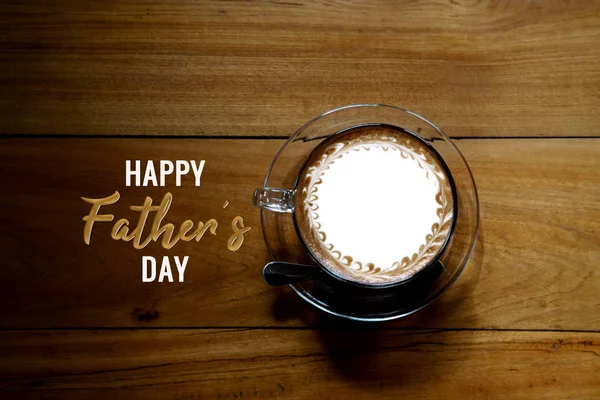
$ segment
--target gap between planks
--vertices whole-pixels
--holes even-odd
[[[420,327],[383,327],[363,325],[355,325],[351,322],[344,322],[337,326],[306,326],[302,327],[286,326],[274,326],[270,327],[260,326],[161,326],[154,327],[144,326],[132,326],[96,327],[92,326],[76,327],[28,327],[0,328],[0,332],[39,331],[119,331],[154,330],[158,331],[177,330],[212,330],[269,331],[267,330],[294,331],[306,330],[315,331],[332,331],[351,328],[356,331],[411,331],[409,332],[419,331],[440,333],[445,332],[529,332],[550,333],[554,332],[559,333],[600,333],[600,330],[572,329],[550,329],[506,328],[442,328]]]
[[[79,134],[75,135],[71,134],[16,134],[0,133],[0,139],[22,138],[41,139],[96,139],[100,138],[113,139],[196,139],[203,140],[207,139],[230,140],[288,140],[289,136],[257,136],[247,135],[243,136],[211,135],[206,136],[198,135],[192,135],[146,134],[93,134],[89,135],[85,134]],[[565,136],[469,136],[448,136],[453,140],[505,140],[556,139],[600,139],[600,135],[596,136],[592,135],[586,136],[570,136]]]

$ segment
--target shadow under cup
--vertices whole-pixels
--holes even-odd
[[[458,277],[466,264],[474,247],[478,226],[479,212],[476,188],[468,166],[461,154],[447,136],[437,127],[418,115],[396,107],[380,105],[353,105],[330,111],[310,121],[293,134],[277,154],[267,174],[263,190],[281,187],[281,208],[275,203],[275,209],[261,208],[263,234],[267,247],[273,259],[277,261],[320,265],[325,272],[317,275],[315,279],[290,285],[297,294],[313,305],[329,313],[351,319],[369,321],[382,321],[409,315],[430,303],[442,294]],[[302,239],[293,210],[285,208],[292,203],[289,197],[296,188],[299,177],[310,155],[320,146],[335,136],[364,125],[386,125],[413,135],[429,148],[443,167],[451,185],[454,199],[454,211],[453,226],[437,256],[428,265],[409,279],[385,285],[370,285],[349,281],[336,275],[321,265],[308,249]]]

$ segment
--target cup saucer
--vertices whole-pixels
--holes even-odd
[[[276,155],[267,173],[262,191],[279,188],[285,193],[292,192],[302,167],[312,151],[324,141],[343,130],[358,126],[372,124],[382,124],[396,127],[409,132],[427,143],[437,152],[446,164],[456,186],[456,208],[454,233],[439,257],[440,264],[431,264],[405,283],[388,287],[357,287],[341,281],[326,273],[322,273],[312,280],[289,285],[299,296],[314,306],[328,313],[353,320],[368,321],[386,321],[409,315],[425,307],[436,299],[450,287],[462,272],[474,249],[479,225],[479,204],[476,186],[469,167],[461,153],[448,136],[432,123],[411,111],[392,106],[376,104],[358,104],[343,107],[326,112],[305,124],[289,138]],[[261,207],[262,232],[272,260],[306,265],[313,262],[296,230],[292,212],[281,212],[289,210]],[[425,278],[417,281],[420,275]]]

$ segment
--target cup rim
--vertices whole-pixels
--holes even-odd
[[[365,289],[385,289],[402,286],[413,282],[429,270],[433,265],[437,263],[447,248],[453,236],[456,224],[456,218],[458,214],[458,199],[456,187],[452,174],[447,164],[438,151],[425,140],[413,132],[407,129],[393,126],[388,124],[366,123],[345,128],[327,137],[312,151],[306,157],[300,168],[292,190],[292,196],[294,200],[294,210],[291,212],[296,233],[302,244],[304,249],[310,257],[322,270],[342,283]],[[396,129],[400,129],[405,133],[413,137],[423,144],[426,148],[432,152],[434,156],[441,165],[449,181],[450,186],[453,199],[453,215],[450,229],[445,239],[443,244],[434,257],[427,265],[408,278],[400,281],[396,281],[380,284],[372,284],[364,283],[348,279],[338,275],[322,264],[308,247],[302,234],[296,216],[297,209],[295,206],[295,199],[298,187],[302,174],[306,167],[311,155],[329,141],[333,140],[338,136],[344,134],[350,130],[370,126],[386,126]]]

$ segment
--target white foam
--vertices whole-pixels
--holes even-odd
[[[411,157],[403,158],[398,150],[385,150],[380,146],[371,146],[369,151],[360,146],[347,152],[341,157],[336,159],[322,175],[322,183],[318,185],[318,221],[321,225],[321,231],[326,233],[326,243],[331,244],[344,256],[351,256],[354,260],[363,264],[372,263],[384,271],[392,269],[392,264],[419,252],[419,247],[425,243],[426,235],[431,234],[433,224],[440,221],[436,212],[440,206],[434,198],[440,189],[438,180],[424,169]]]

